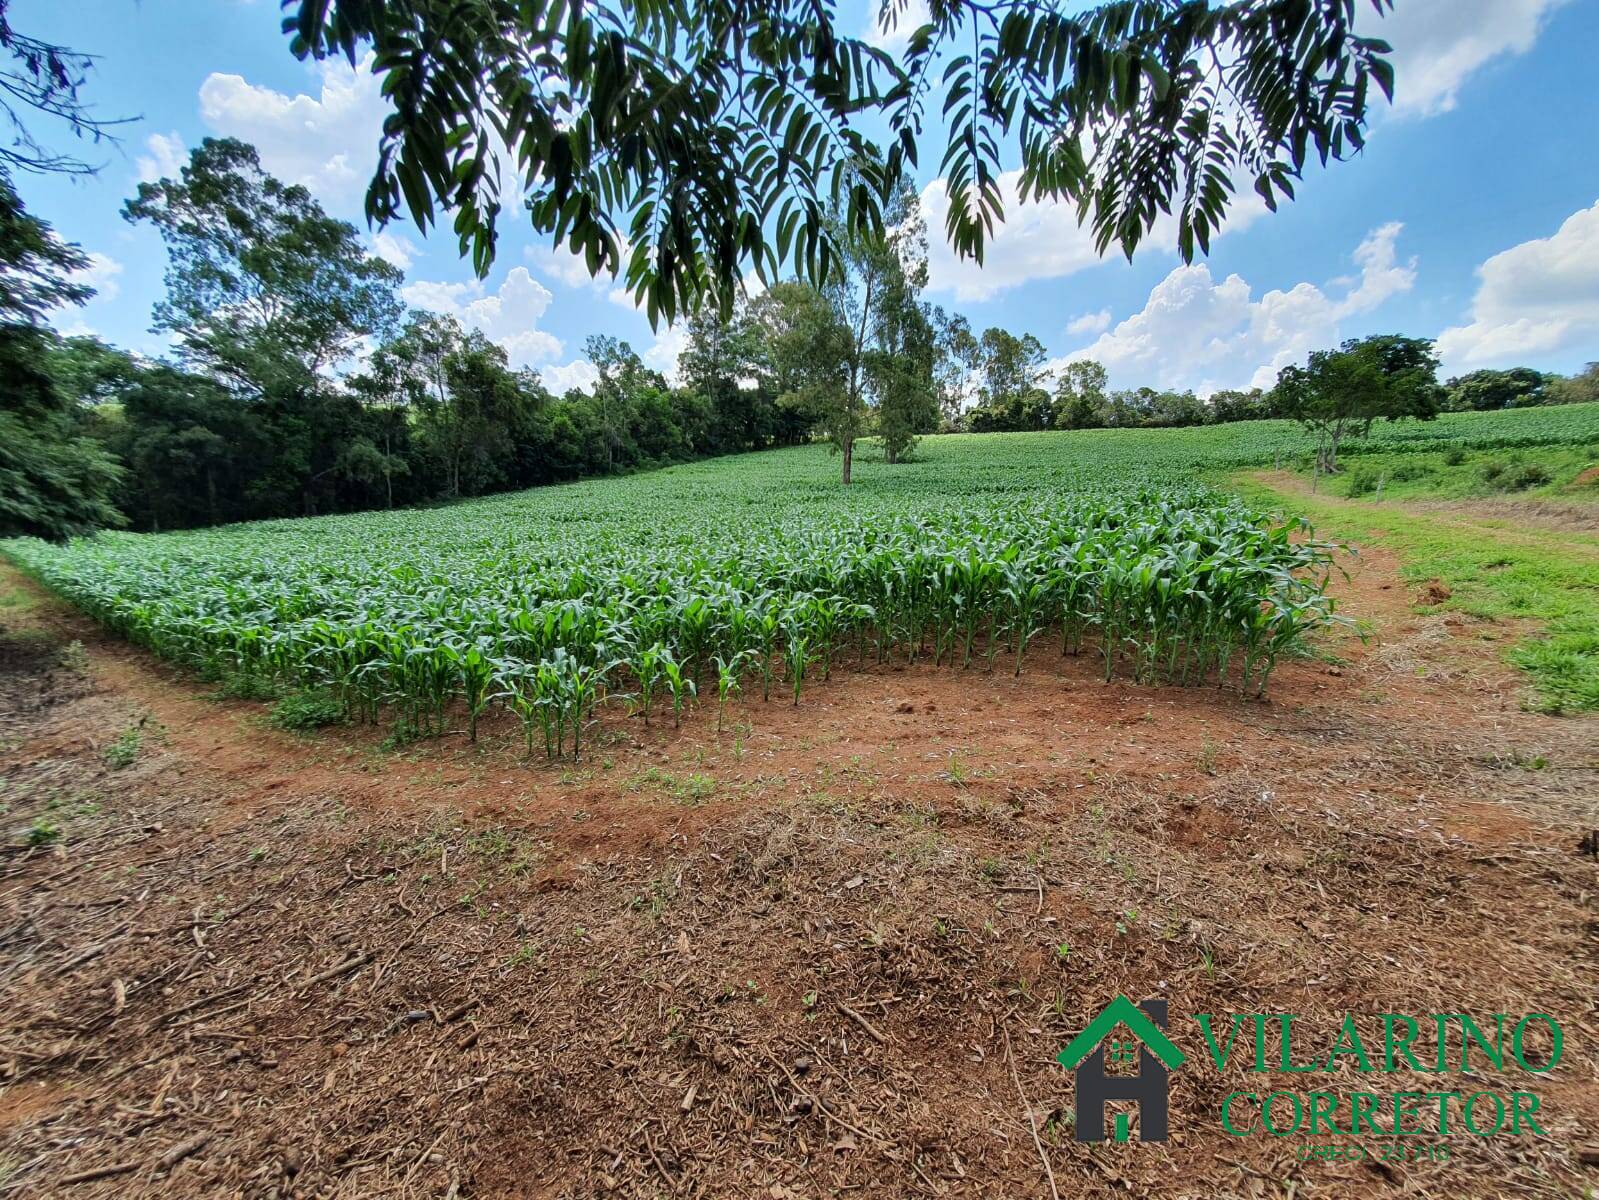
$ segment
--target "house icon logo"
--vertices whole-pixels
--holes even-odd
[[[1169,1019],[1166,999],[1146,999],[1137,1006],[1120,994],[1058,1056],[1058,1062],[1075,1073],[1076,1105],[1075,1136],[1078,1141],[1097,1142],[1106,1140],[1106,1102],[1129,1101],[1138,1105],[1140,1141],[1165,1141],[1168,1135],[1168,1072],[1185,1062],[1185,1054],[1163,1033]],[[1139,1066],[1138,1075],[1107,1074],[1107,1044],[1112,1064],[1131,1064],[1136,1052]],[[1128,1112],[1116,1113],[1114,1142],[1130,1140]],[[1124,1025],[1132,1034],[1131,1041],[1105,1039]]]

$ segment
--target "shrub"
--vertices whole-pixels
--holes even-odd
[[[1507,462],[1492,461],[1483,465],[1483,479],[1501,491],[1519,491],[1549,483],[1552,477],[1547,468],[1536,462],[1521,462],[1515,458]]]
[[[1550,472],[1541,464],[1533,462],[1521,465],[1508,475],[1504,482],[1506,486],[1512,490],[1522,490],[1533,487],[1548,484],[1551,480]]]
[[[1359,497],[1368,495],[1376,491],[1380,476],[1365,467],[1358,467],[1350,475],[1346,494],[1351,497]]]
[[[345,711],[343,704],[327,693],[306,691],[293,694],[277,702],[269,714],[269,722],[278,728],[294,731],[307,731],[338,723],[344,719]]]
[[[1458,466],[1464,463],[1468,456],[1466,450],[1458,445],[1448,449],[1443,456],[1444,464],[1450,466]]]

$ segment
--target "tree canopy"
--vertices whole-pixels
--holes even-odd
[[[129,221],[154,223],[168,249],[167,297],[155,307],[155,327],[176,333],[184,356],[230,382],[265,394],[277,379],[297,386],[314,379],[350,356],[362,339],[392,329],[403,310],[395,290],[404,277],[398,269],[365,251],[352,224],[329,217],[304,187],[285,184],[263,170],[254,147],[233,139],[207,139],[193,151],[179,178],[142,183],[124,210]]]
[[[1441,407],[1443,391],[1436,378],[1438,363],[1432,341],[1393,334],[1346,340],[1337,350],[1312,351],[1305,365],[1293,365],[1281,370],[1274,392],[1283,414],[1297,419],[1317,437],[1317,470],[1335,472],[1339,445],[1346,434],[1357,431],[1364,437],[1376,420],[1435,419]]]
[[[1206,250],[1243,180],[1275,208],[1310,162],[1341,158],[1361,148],[1373,89],[1392,97],[1387,44],[1356,34],[1356,10],[1384,14],[1394,0],[1116,0],[1082,9],[1063,0],[936,0],[897,57],[839,29],[834,7],[809,0],[621,0],[602,6],[556,0],[283,0],[293,53],[359,62],[369,46],[389,106],[366,210],[380,224],[406,211],[423,229],[450,210],[463,254],[484,274],[493,260],[501,211],[523,206],[536,230],[582,255],[591,272],[621,273],[653,322],[696,307],[709,294],[727,313],[747,266],[769,285],[790,268],[821,285],[843,249],[826,213],[842,205],[844,234],[882,235],[885,209],[934,128],[941,132],[938,168],[949,190],[947,235],[958,252],[981,261],[986,238],[1003,216],[1002,167],[1020,161],[1019,196],[1075,202],[1103,250],[1115,244],[1130,255],[1162,214],[1176,213],[1180,254]],[[882,0],[881,19],[903,19],[904,0]]]
[[[83,434],[75,419],[76,396],[57,379],[52,353],[54,337],[41,323],[47,311],[59,305],[83,303],[93,292],[70,277],[88,262],[76,246],[61,242],[49,224],[29,214],[4,173],[0,169],[0,537],[29,534],[50,538],[63,538],[124,521],[111,500],[122,469],[94,439]]]

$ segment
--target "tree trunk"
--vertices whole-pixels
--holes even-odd
[[[393,464],[391,434],[385,428],[384,445],[384,473],[386,489],[386,505],[388,509],[393,509],[392,474],[392,462]]]
[[[1336,421],[1331,430],[1329,447],[1325,465],[1325,473],[1330,475],[1337,472],[1337,455],[1340,442],[1344,433],[1344,420],[1341,418]]]
[[[846,438],[843,443],[841,451],[842,459],[842,483],[849,486],[852,481],[852,470],[853,438]]]

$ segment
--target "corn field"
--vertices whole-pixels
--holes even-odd
[[[461,729],[475,739],[482,715],[498,708],[516,716],[530,752],[577,756],[599,705],[624,705],[642,721],[679,720],[688,707],[742,695],[797,704],[835,670],[899,660],[962,670],[1023,672],[1031,654],[1089,655],[1106,679],[1228,687],[1259,696],[1284,653],[1332,618],[1330,547],[1212,490],[1184,485],[1110,492],[1047,462],[1014,463],[999,485],[962,457],[870,473],[848,494],[826,482],[826,457],[807,447],[416,512],[375,513],[160,535],[110,534],[58,548],[30,540],[8,543],[5,553],[48,586],[127,639],[212,677],[242,677],[332,693],[355,721],[391,721],[419,735]]]

